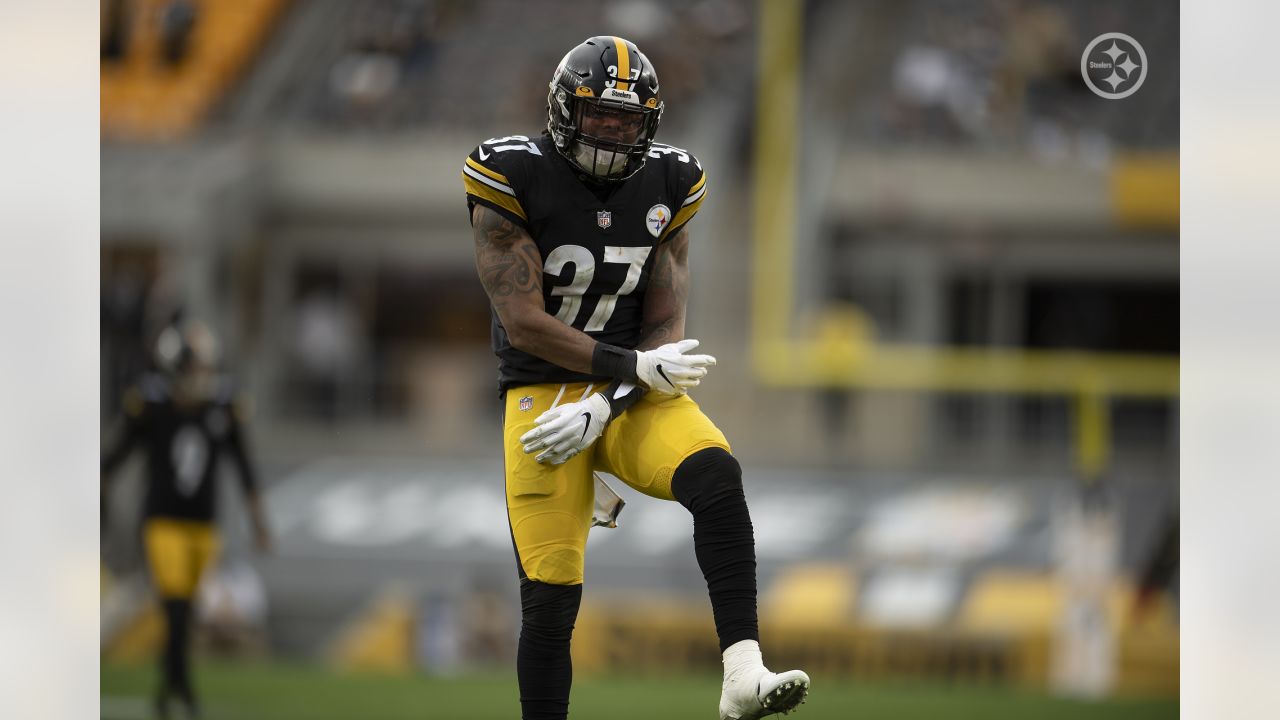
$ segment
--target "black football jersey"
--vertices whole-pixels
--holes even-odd
[[[140,445],[146,451],[146,485],[144,511],[145,517],[165,517],[208,522],[214,520],[216,495],[215,483],[221,455],[229,455],[235,464],[243,487],[247,490],[255,487],[256,481],[247,455],[240,417],[242,412],[235,401],[230,383],[221,380],[212,396],[187,405],[176,402],[166,378],[154,374],[146,376],[125,394],[125,425],[117,440],[104,456],[101,469],[104,477],[108,476]]]
[[[603,190],[586,182],[557,151],[548,135],[534,139],[517,135],[486,140],[464,161],[463,176],[469,213],[478,202],[524,228],[537,245],[542,258],[544,307],[549,314],[599,341],[626,348],[635,348],[640,338],[643,301],[653,262],[654,248],[680,230],[697,212],[706,194],[706,175],[697,159],[680,148],[654,143],[641,170],[626,180]],[[492,314],[492,346],[499,359],[499,386],[503,390],[514,385],[608,380],[563,368],[512,347],[496,312]]]

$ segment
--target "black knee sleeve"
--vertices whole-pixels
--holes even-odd
[[[720,448],[711,448],[696,453],[682,462],[673,475],[672,491],[677,500],[692,513],[694,524],[695,554],[707,584],[722,651],[734,643],[748,639],[758,640],[756,569],[753,529],[742,486],[740,465],[730,453]]]
[[[744,498],[741,480],[741,468],[736,458],[722,448],[710,448],[698,452],[685,459],[675,471],[672,481],[672,491],[677,500],[696,516],[702,511],[714,506],[719,498],[727,496],[740,496]]]
[[[517,664],[523,720],[562,720],[567,717],[572,673],[570,642],[582,595],[582,585],[563,586],[522,579],[521,585],[522,625],[518,650]]]

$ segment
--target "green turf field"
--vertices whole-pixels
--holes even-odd
[[[398,677],[335,674],[309,665],[235,664],[199,660],[196,682],[204,700],[204,720],[517,720],[519,714],[514,674],[445,678],[418,676]],[[1102,703],[1083,703],[1003,690],[896,684],[861,685],[818,677],[808,703],[787,718],[799,720],[918,720],[941,718],[978,718],[982,720],[1177,719],[1179,705],[1174,701],[1125,700]],[[575,683],[570,715],[577,720],[636,720],[658,718],[699,720],[716,718],[719,688],[717,676],[689,679],[580,677]],[[153,668],[102,665],[103,720],[139,720],[149,717],[147,700],[156,682]]]

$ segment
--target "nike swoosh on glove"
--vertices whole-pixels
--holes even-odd
[[[649,351],[637,352],[636,373],[639,380],[651,390],[664,394],[673,395],[683,394],[700,383],[702,377],[707,374],[707,368],[716,364],[716,359],[709,355],[692,355],[687,353],[700,345],[697,339],[686,339],[677,342],[664,345]]]
[[[524,452],[529,454],[543,450],[534,459],[539,463],[562,464],[587,448],[599,438],[610,419],[610,407],[604,395],[596,393],[582,401],[559,406],[544,413],[535,419],[535,426],[519,438]]]

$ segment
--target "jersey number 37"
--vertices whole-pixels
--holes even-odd
[[[551,295],[563,297],[561,306],[556,315],[557,319],[571,326],[575,325],[581,310],[583,296],[594,278],[596,266],[595,258],[587,248],[576,245],[563,245],[554,249],[547,257],[544,263],[544,272],[558,276],[567,264],[574,264],[574,272],[568,285],[556,285],[551,291]],[[627,273],[622,284],[614,294],[602,295],[594,311],[582,329],[587,332],[603,330],[615,310],[618,298],[634,291],[639,283],[645,262],[652,248],[648,246],[632,247],[604,246],[603,262],[629,265]]]

